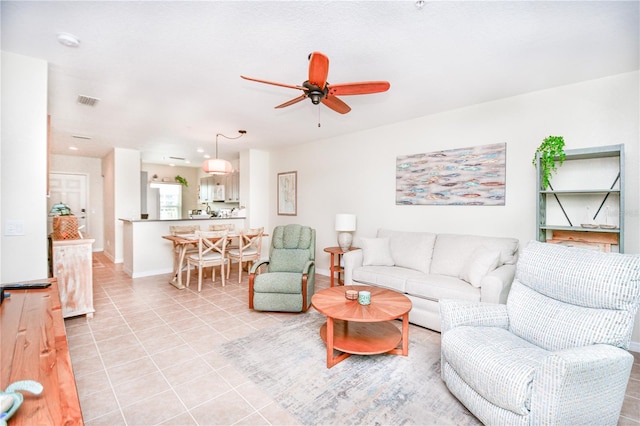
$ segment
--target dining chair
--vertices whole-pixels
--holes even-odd
[[[230,261],[229,270],[231,269],[231,264],[233,261],[237,262],[239,267],[238,276],[238,283],[240,283],[242,278],[243,262],[255,262],[259,260],[261,256],[262,239],[264,231],[264,227],[249,229],[240,231],[238,248],[233,248],[228,250],[227,255]]]
[[[200,230],[200,225],[170,225],[169,228],[170,235],[175,236],[196,234],[195,233]],[[177,271],[176,264],[179,260],[181,247],[180,245],[174,244],[174,269]],[[193,253],[197,253],[197,248],[189,246],[185,250],[185,257]],[[183,272],[180,270],[180,274]]]
[[[220,272],[223,288],[225,285],[225,266],[229,263],[226,257],[227,235],[228,231],[196,231],[198,252],[191,254],[187,257],[187,276],[186,287],[190,286],[191,266],[198,268],[198,292],[202,290],[203,269],[207,267],[212,267],[212,282],[215,282],[215,267],[220,265]]]
[[[210,231],[219,231],[228,230],[230,234],[236,234],[236,228],[234,224],[212,224],[208,226]],[[227,243],[227,258],[228,256],[228,251],[232,249],[237,249],[239,245],[239,237],[230,239]],[[230,268],[231,265],[229,263],[229,268],[227,268],[227,279],[229,278]]]

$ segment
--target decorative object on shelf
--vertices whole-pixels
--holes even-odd
[[[188,181],[183,177],[179,175],[176,175],[175,177],[175,181],[179,183],[185,187],[188,187]]]
[[[586,208],[585,218],[583,222],[580,226],[584,228],[590,229],[594,229],[598,227],[596,223],[592,221],[590,213],[590,207],[586,205],[585,210]]]
[[[335,230],[339,232],[338,237],[338,244],[342,250],[346,252],[350,249],[352,242],[353,238],[351,232],[356,231],[356,215],[352,214],[336,214],[335,223]]]
[[[552,175],[557,169],[556,161],[558,162],[558,166],[562,165],[566,157],[564,150],[565,143],[563,136],[547,136],[537,149],[535,153],[540,153],[541,184],[544,191],[550,186],[550,179]],[[534,166],[536,165],[537,155],[534,155],[532,162]]]
[[[506,143],[495,144],[400,156],[396,157],[396,205],[483,205],[488,206],[505,205],[506,181]]]
[[[79,231],[78,222],[78,218],[72,215],[53,216],[53,229],[52,238],[54,241],[59,240],[74,240],[81,239]]]
[[[222,159],[218,159],[218,137],[222,136],[223,137],[232,140],[237,139],[243,136],[247,133],[246,130],[238,130],[240,136],[233,137],[229,137],[219,133],[216,134],[216,146],[215,144],[216,151],[214,159],[208,159],[203,162],[202,168],[205,173],[216,175],[223,175],[228,174],[233,172],[233,167],[229,161]]]
[[[278,199],[277,214],[282,215],[297,216],[297,172],[295,171],[288,172],[278,173],[277,178],[277,189]]]

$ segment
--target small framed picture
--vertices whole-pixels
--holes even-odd
[[[297,216],[297,172],[295,171],[288,172],[278,173],[277,190],[277,194],[278,198],[277,202],[278,208],[277,214],[282,215]]]

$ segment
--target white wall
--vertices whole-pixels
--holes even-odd
[[[103,251],[104,247],[104,203],[103,190],[102,163],[100,159],[96,158],[62,155],[50,155],[50,172],[68,173],[72,173],[84,174],[88,176],[88,214],[89,218],[86,232],[91,238],[95,239],[93,246],[93,251]]]
[[[9,282],[41,279],[48,277],[47,232],[47,207],[46,203],[47,185],[47,61],[27,57],[6,52],[1,52],[1,128],[0,155],[0,222],[2,226],[0,240],[0,282]],[[6,236],[7,223],[17,221],[22,228],[22,235]]]
[[[535,238],[536,203],[535,188],[535,168],[531,163],[535,150],[547,135],[564,135],[567,149],[618,144],[624,144],[626,152],[626,173],[625,252],[640,253],[639,190],[640,183],[639,124],[639,73],[635,72],[527,94],[411,120],[348,135],[283,149],[272,153],[269,181],[270,200],[275,198],[277,172],[298,171],[298,216],[277,216],[274,203],[265,204],[270,212],[271,226],[289,223],[301,223],[317,229],[317,266],[325,274],[329,267],[329,257],[321,248],[336,245],[336,233],[333,228],[335,213],[353,213],[357,215],[357,236],[374,236],[378,228],[517,237],[523,244]],[[506,206],[413,206],[395,205],[395,164],[396,156],[503,142],[507,144]],[[640,346],[640,321],[637,316],[633,340]]]

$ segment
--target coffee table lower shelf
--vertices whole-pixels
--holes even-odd
[[[390,321],[384,322],[354,322],[328,318],[327,322],[320,328],[320,336],[327,346],[327,366],[332,367],[353,354],[360,355],[370,355],[386,353],[407,356],[407,351],[402,348],[407,346],[402,343],[402,331]],[[328,330],[331,326],[329,322],[333,322],[333,339],[328,339]],[[339,355],[335,355],[334,350],[341,351]]]

